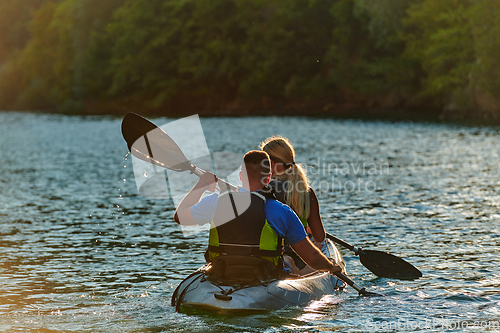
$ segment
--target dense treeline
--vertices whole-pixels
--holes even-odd
[[[421,110],[450,118],[498,118],[500,114],[500,2],[496,0],[229,0],[0,0],[0,109],[19,110],[54,110],[66,112],[120,113],[132,110],[168,114],[196,113],[207,114],[240,114],[250,112],[317,113],[327,114],[380,111],[405,113],[409,110]]]

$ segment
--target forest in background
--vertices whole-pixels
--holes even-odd
[[[447,119],[500,119],[500,0],[160,0],[0,0],[0,110],[28,110],[86,114],[122,114],[129,111],[141,113],[173,116],[197,113],[201,115],[296,114],[319,115],[410,114]]]

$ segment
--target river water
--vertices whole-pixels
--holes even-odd
[[[259,315],[223,316],[178,314],[170,305],[171,293],[183,278],[202,264],[207,238],[207,233],[185,235],[172,219],[175,203],[168,199],[146,199],[138,195],[130,157],[120,132],[121,118],[0,113],[0,332],[303,332],[500,331],[500,184],[499,129],[423,123],[268,117],[250,118],[210,118],[200,120],[211,152],[229,151],[240,154],[254,148],[267,136],[279,134],[289,137],[297,149],[297,161],[307,165],[312,184],[318,193],[326,230],[357,246],[387,251],[402,257],[420,269],[424,277],[411,281],[377,278],[362,266],[356,256],[342,249],[349,274],[358,284],[385,297],[359,298],[353,288],[328,296],[303,308],[288,308]],[[151,119],[160,126],[173,119]]]

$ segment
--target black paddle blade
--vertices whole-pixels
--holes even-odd
[[[361,296],[370,297],[378,297],[385,296],[374,292],[370,292],[368,291],[364,288],[363,288],[359,291],[359,295]]]
[[[158,166],[176,171],[192,171],[196,168],[191,164],[177,144],[171,139],[169,135],[156,125],[144,118],[134,113],[128,113],[124,118],[122,122],[122,134],[132,155],[142,160]]]
[[[422,273],[415,267],[404,260],[387,252],[385,252],[374,250],[363,250],[360,251],[359,255],[361,263],[374,274],[380,277],[402,279],[414,279],[422,277]]]
[[[133,144],[140,138],[149,132],[154,130],[159,127],[154,124],[146,119],[134,113],[127,113],[122,122],[121,131],[122,129],[122,134],[130,151]]]

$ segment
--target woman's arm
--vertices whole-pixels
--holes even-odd
[[[323,224],[321,218],[319,208],[319,202],[314,190],[311,187],[309,192],[310,202],[310,213],[308,219],[308,225],[311,231],[311,233],[315,242],[319,243],[324,241],[326,236]]]

